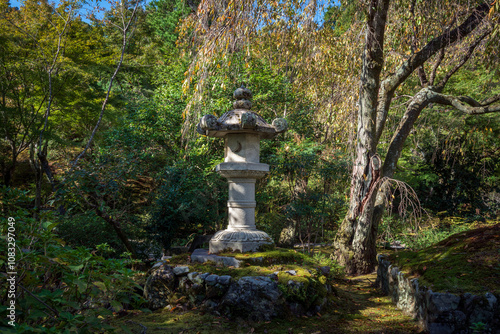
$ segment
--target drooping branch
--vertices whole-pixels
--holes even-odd
[[[376,135],[375,142],[378,142],[383,131],[389,108],[391,102],[395,91],[417,68],[421,66],[431,57],[437,52],[444,48],[469,35],[475,29],[479,26],[488,13],[490,6],[488,3],[483,3],[475,8],[472,14],[458,27],[450,31],[448,29],[425,45],[420,51],[411,56],[398,68],[394,74],[382,81],[379,94],[379,98],[377,110]]]

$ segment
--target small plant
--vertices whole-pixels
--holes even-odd
[[[481,322],[474,322],[470,327],[470,329],[473,331],[471,332],[477,334],[481,333],[485,333],[487,329],[487,325],[485,323]]]

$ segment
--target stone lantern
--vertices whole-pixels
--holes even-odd
[[[287,130],[287,121],[282,118],[276,118],[270,126],[262,117],[250,110],[252,104],[251,100],[252,94],[248,89],[241,87],[234,92],[235,101],[233,105],[234,110],[225,113],[218,119],[212,115],[206,115],[202,117],[197,127],[197,131],[201,134],[225,139],[225,145],[224,162],[216,166],[216,171],[228,180],[229,185],[228,214],[228,226],[226,230],[219,231],[210,239],[209,253],[217,253],[224,250],[238,250],[242,252],[257,251],[261,245],[273,244],[272,240],[267,233],[257,230],[255,224],[255,181],[265,176],[269,171],[269,165],[259,162],[260,139],[270,139]]]

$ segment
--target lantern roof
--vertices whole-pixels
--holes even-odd
[[[252,94],[250,90],[243,86],[237,89],[233,94],[234,99],[233,106],[234,109],[225,113],[219,118],[213,115],[207,115],[203,116],[197,126],[197,131],[201,134],[211,137],[224,137],[229,134],[236,133],[252,133],[257,134],[264,139],[270,139],[287,130],[287,123],[285,119],[279,118],[273,120],[272,124],[268,124],[261,116],[251,110],[252,104],[251,100]]]

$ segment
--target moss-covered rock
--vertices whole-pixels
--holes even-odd
[[[238,268],[222,266],[215,262],[196,263],[182,262],[181,259],[190,259],[184,255],[177,256],[157,265],[150,271],[145,295],[152,309],[168,306],[172,309],[181,305],[185,308],[196,307],[212,310],[230,317],[241,317],[252,320],[268,320],[273,317],[291,314],[299,316],[319,313],[334,290],[331,284],[332,274],[328,267],[321,266],[310,257],[293,250],[276,249],[266,252],[243,254],[222,254],[226,256],[231,255],[245,264]],[[177,267],[170,267],[172,260]],[[169,273],[166,277],[165,272]]]

